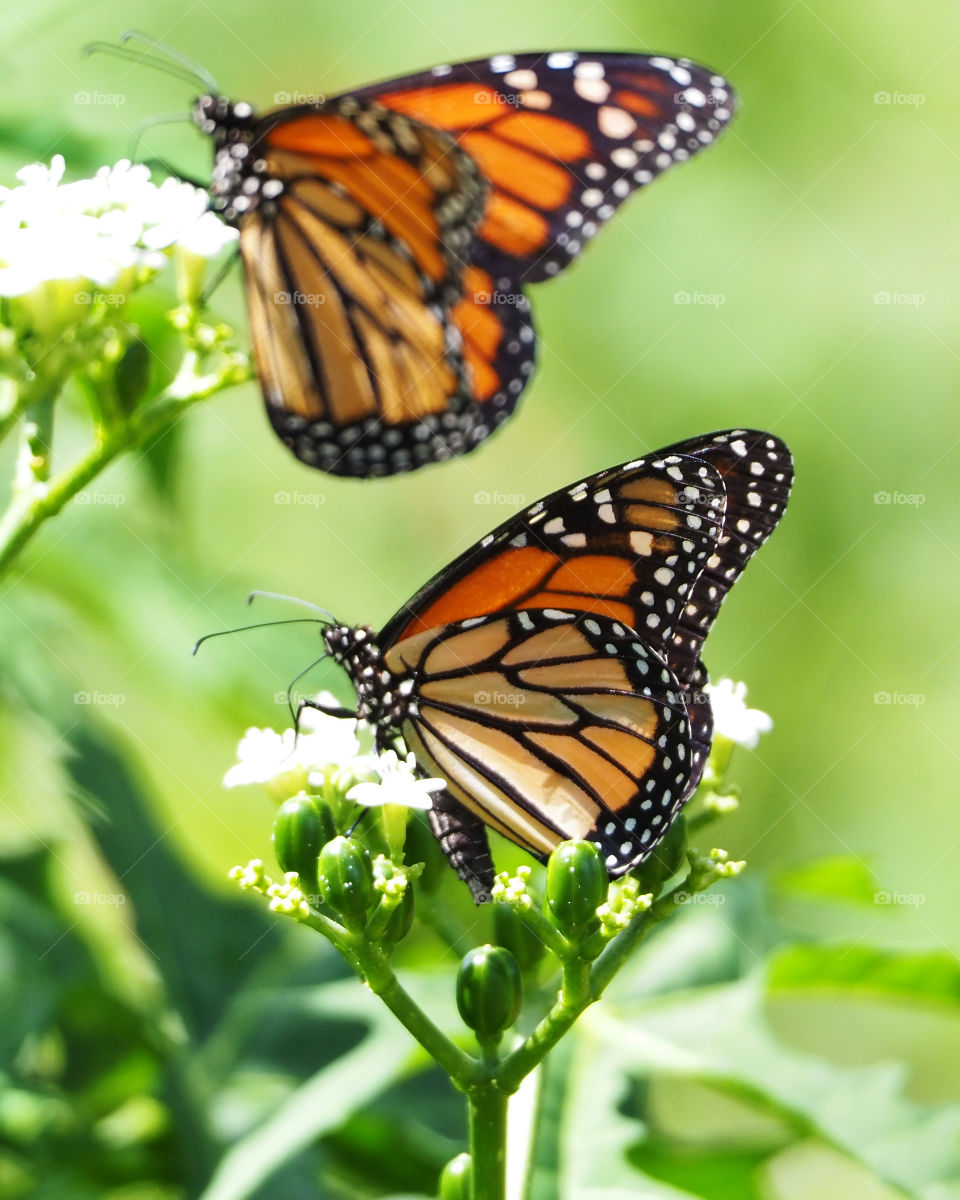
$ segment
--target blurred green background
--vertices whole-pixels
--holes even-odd
[[[195,660],[188,651],[198,635],[245,620],[244,595],[255,586],[309,598],[348,621],[380,623],[435,570],[522,504],[583,475],[696,432],[740,424],[770,428],[788,441],[797,459],[797,484],[786,520],[726,605],[706,649],[710,672],[747,681],[751,702],[774,715],[775,731],[735,763],[745,802],[722,833],[723,845],[756,868],[793,866],[819,856],[852,855],[874,869],[891,902],[866,906],[856,936],[869,945],[960,952],[957,792],[960,638],[955,616],[959,455],[957,326],[960,169],[955,101],[960,52],[960,9],[942,2],[917,10],[893,3],[762,0],[724,4],[488,0],[484,5],[356,0],[351,3],[96,3],[78,6],[43,0],[2,11],[2,180],[23,163],[64,152],[71,175],[124,156],[141,121],[188,107],[190,88],[154,72],[79,52],[89,39],[113,40],[132,23],[187,51],[213,72],[225,94],[268,108],[280,92],[330,92],[437,63],[510,50],[571,47],[658,50],[703,61],[728,76],[740,94],[741,114],[717,145],[631,201],[572,270],[531,293],[540,336],[540,368],[513,422],[470,458],[403,478],[365,484],[325,477],[297,463],[271,434],[253,385],[195,410],[179,432],[177,465],[167,503],[159,500],[137,461],[121,460],[94,488],[123,502],[73,506],[42,532],[0,594],[7,716],[2,737],[3,832],[9,846],[25,848],[65,828],[63,748],[76,692],[116,698],[91,714],[149,796],[158,835],[217,887],[232,863],[267,853],[271,808],[261,795],[219,788],[246,724],[284,726],[275,695],[316,650],[316,635],[300,626],[212,644]],[[140,149],[203,179],[211,151],[189,124],[152,129]],[[214,311],[245,331],[238,270],[214,295]],[[89,858],[65,849],[57,866],[65,893],[89,886]],[[957,1071],[943,1061],[932,1068],[942,1095],[956,1098]],[[349,696],[342,680],[318,670],[314,681]]]

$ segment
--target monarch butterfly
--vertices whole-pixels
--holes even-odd
[[[232,103],[218,94],[213,80],[181,55],[167,66],[181,76],[193,74],[207,90],[194,104],[194,120],[215,142],[212,206],[239,229],[255,358],[272,427],[300,460],[336,475],[375,476],[410,470],[473,449],[510,416],[535,366],[535,332],[523,285],[551,278],[571,262],[629,194],[713,141],[734,112],[735,96],[725,79],[685,59],[625,53],[553,52],[495,57],[451,65],[256,116],[247,102]],[[160,67],[163,61],[122,47],[98,46]]]
[[[401,737],[424,774],[444,778],[447,789],[435,797],[430,822],[443,850],[478,901],[487,898],[494,876],[484,826],[493,828],[541,859],[567,837],[596,841],[614,878],[646,859],[699,781],[712,738],[712,715],[700,650],[724,597],[783,515],[792,482],[792,459],[784,442],[765,432],[739,429],[696,437],[582,480],[543,499],[501,525],[434,577],[376,634],[370,628],[322,623],[326,652],[346,669],[357,695],[356,715],[373,725],[381,750]]]

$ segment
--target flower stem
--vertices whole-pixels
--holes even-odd
[[[171,427],[184,410],[225,387],[242,380],[236,371],[213,376],[193,376],[191,388],[186,386],[182,372],[165,392],[126,424],[107,430],[99,429],[93,447],[76,463],[39,490],[28,489],[21,498],[15,498],[0,520],[0,579],[20,552],[46,520],[60,512],[65,505],[121,453],[141,445]],[[35,480],[44,483],[49,476],[49,453],[41,445],[49,434],[49,424],[44,424],[42,433],[29,435],[36,440],[41,454],[40,475],[37,467],[30,467]],[[31,411],[38,411],[47,398],[31,406]]]
[[[597,998],[590,985],[590,962],[573,957],[563,963],[563,979],[557,1001],[522,1044],[504,1060],[497,1077],[500,1088],[509,1093],[515,1091],[524,1077],[540,1063],[548,1052],[572,1026],[585,1009]]]
[[[447,1072],[454,1084],[463,1090],[467,1089],[476,1081],[479,1065],[476,1059],[462,1050],[438,1028],[401,985],[382,951],[364,942],[361,936],[351,948],[356,965],[370,990],[376,994],[433,1059]]]
[[[506,1192],[506,1151],[508,1095],[491,1081],[472,1086],[467,1092],[469,1111],[469,1138],[472,1172],[471,1200],[504,1200]]]

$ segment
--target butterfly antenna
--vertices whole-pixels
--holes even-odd
[[[119,40],[122,46],[132,41],[140,41],[168,60],[179,65],[205,87],[210,94],[217,95],[219,90],[216,82],[210,73],[198,62],[179,49],[137,30],[127,30],[121,36]]]
[[[140,144],[146,132],[153,127],[167,124],[192,122],[192,118],[188,112],[180,112],[173,114],[159,115],[146,119],[136,128],[128,154],[130,162],[137,162],[136,155]]]
[[[328,651],[313,661],[293,678],[288,685],[286,690],[287,702],[291,716],[295,721],[297,715],[292,702],[292,695],[294,686],[316,666],[330,656]]]
[[[86,56],[96,53],[103,53],[139,65],[147,66],[182,80],[211,94],[218,95],[218,90],[212,76],[195,65],[188,67],[176,58],[164,58],[146,53],[128,45],[99,41],[87,43],[82,52]]]
[[[371,810],[370,807],[364,806],[362,810],[357,818],[344,836],[351,837],[360,824]]]
[[[324,615],[332,624],[338,624],[336,618],[324,608],[312,602],[299,597],[257,589],[248,594],[247,603],[251,605],[256,598],[264,598],[284,601],[307,607]]]
[[[192,654],[196,654],[202,644],[213,638],[269,627],[302,623],[309,623],[325,625],[328,623],[317,618],[295,618],[262,622],[213,632],[202,636],[193,647]]]

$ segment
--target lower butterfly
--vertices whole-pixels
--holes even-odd
[[[494,874],[485,828],[493,828],[541,860],[565,838],[588,838],[599,846],[614,877],[647,858],[700,780],[713,732],[701,647],[726,594],[783,515],[792,483],[792,458],[783,442],[764,431],[732,430],[693,438],[582,480],[541,500],[491,533],[434,577],[380,631],[331,623],[322,629],[327,652],[347,671],[357,695],[356,715],[373,726],[381,751],[401,739],[415,754],[420,772],[446,780],[429,818],[447,857],[479,901],[488,897]]]
[[[733,116],[736,100],[727,80],[684,58],[629,53],[563,52],[508,54],[447,66],[256,115],[248,102],[229,102],[195,63],[137,33],[129,35],[148,47],[95,45],[194,80],[205,90],[194,106],[194,120],[214,142],[211,206],[239,230],[254,354],[270,421],[282,440],[302,462],[337,475],[386,476],[473,450],[510,416],[534,369],[536,337],[524,285],[552,278],[572,262],[630,194],[710,144]]]

